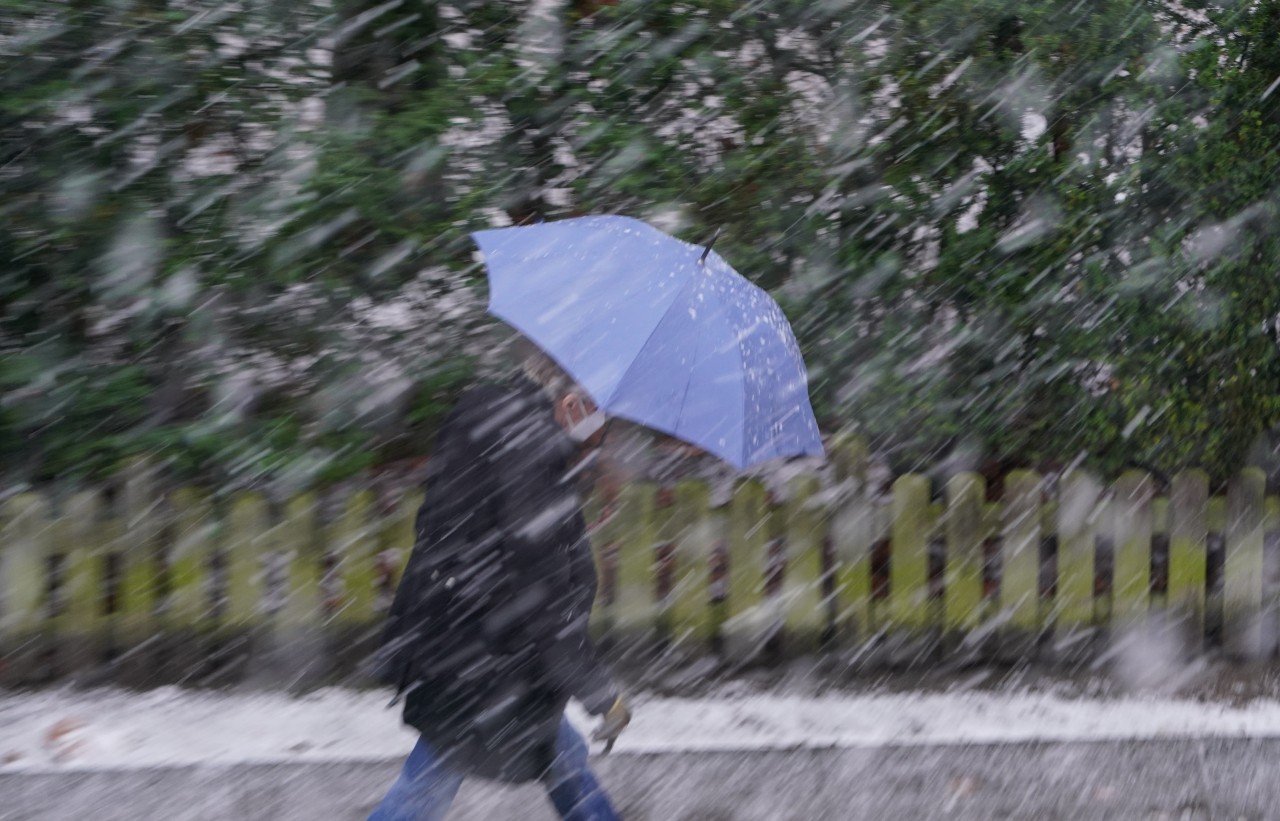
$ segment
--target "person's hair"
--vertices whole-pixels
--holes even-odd
[[[557,401],[570,392],[578,388],[575,381],[549,356],[535,345],[521,338],[515,345],[515,350],[521,372],[544,391],[553,401]]]

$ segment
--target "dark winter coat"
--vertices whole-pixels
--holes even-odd
[[[418,730],[450,767],[465,774],[522,782],[540,777],[550,765],[558,726],[568,699],[575,696],[595,715],[608,711],[616,694],[588,636],[588,617],[596,590],[595,569],[575,488],[566,475],[577,448],[555,422],[551,403],[533,383],[482,385],[467,392],[443,424],[429,465],[425,501],[417,516],[415,545],[392,605],[378,662],[378,676],[404,694],[404,722]]]

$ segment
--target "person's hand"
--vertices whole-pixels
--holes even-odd
[[[600,725],[593,734],[593,740],[605,742],[604,754],[608,754],[612,749],[618,737],[631,721],[631,712],[622,697],[618,697],[605,715]]]

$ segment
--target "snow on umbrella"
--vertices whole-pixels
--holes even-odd
[[[741,469],[775,457],[824,453],[808,396],[806,370],[793,333],[782,311],[768,294],[741,276],[715,252],[678,240],[641,221],[621,216],[592,216],[526,226],[480,231],[472,235],[483,252],[490,279],[489,311],[514,327],[558,362],[608,412],[692,443]]]

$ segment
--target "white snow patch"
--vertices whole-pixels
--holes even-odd
[[[969,693],[840,695],[824,697],[765,695],[695,699],[636,697],[634,722],[616,745],[619,752],[646,753],[983,744],[1040,741],[1088,741],[1199,737],[1280,738],[1280,704],[1262,700],[1243,706],[1161,697],[1130,696],[1103,700],[1079,700],[1046,693]],[[140,694],[113,690],[79,691],[65,690],[0,696],[0,772],[99,770],[228,763],[393,760],[407,755],[417,735],[400,724],[400,708],[388,709],[389,691],[322,690],[296,697],[275,693],[206,693],[162,688]],[[585,731],[594,724],[575,704],[570,719]]]
[[[1048,125],[1047,119],[1042,113],[1031,111],[1022,113],[1022,126],[1021,135],[1026,142],[1033,143],[1042,135],[1047,131]]]

